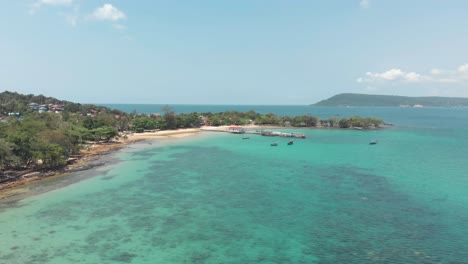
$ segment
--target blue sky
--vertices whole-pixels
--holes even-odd
[[[226,1],[216,0],[194,1],[160,0],[0,0],[0,90],[39,94],[85,103],[235,104],[310,104],[342,92],[420,96],[468,96],[468,0],[455,0],[325,0],[321,1],[247,0]]]

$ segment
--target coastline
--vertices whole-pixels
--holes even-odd
[[[201,131],[200,129],[180,129],[178,130],[169,130],[153,132],[149,132],[126,135],[126,138],[121,137],[117,140],[101,143],[88,144],[71,163],[59,168],[48,170],[37,170],[18,172],[18,179],[0,184],[0,202],[7,202],[15,199],[29,191],[29,187],[34,184],[65,177],[73,173],[89,170],[98,167],[108,164],[109,161],[101,160],[107,155],[115,153],[129,145],[139,142],[160,139],[164,140],[166,139],[183,138],[195,135]]]
[[[0,202],[12,200],[16,200],[17,197],[29,192],[29,187],[33,184],[45,182],[49,180],[53,180],[64,177],[70,174],[88,170],[108,164],[110,161],[103,161],[103,158],[120,150],[127,146],[138,142],[154,140],[158,139],[162,140],[182,138],[190,137],[202,132],[222,132],[229,133],[230,126],[204,126],[200,128],[180,129],[128,134],[122,136],[117,140],[101,143],[88,144],[72,162],[62,167],[45,171],[43,170],[38,170],[19,172],[16,180],[5,182],[0,184]],[[241,126],[248,129],[303,129],[305,128],[275,126],[253,125]],[[308,127],[307,129],[352,130],[355,128],[345,128],[313,127]]]

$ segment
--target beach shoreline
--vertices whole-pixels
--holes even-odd
[[[114,153],[128,146],[142,141],[163,140],[178,139],[191,137],[200,133],[211,131],[228,132],[229,126],[221,126],[215,127],[205,126],[202,128],[195,128],[136,133],[129,133],[121,134],[117,140],[112,140],[108,142],[93,143],[85,144],[83,150],[76,156],[72,159],[70,163],[62,167],[46,170],[29,170],[12,172],[17,174],[14,180],[2,183],[0,183],[0,201],[4,201],[13,199],[29,191],[28,189],[31,185],[68,176],[70,174],[88,170],[108,164],[101,161],[104,157]],[[275,128],[273,127],[261,127],[264,128]],[[258,126],[248,126],[253,128]]]
[[[6,182],[0,184],[0,201],[4,201],[10,199],[27,192],[30,185],[60,178],[65,177],[70,174],[91,169],[108,164],[101,159],[108,155],[119,151],[127,146],[138,142],[156,140],[180,139],[181,138],[191,137],[200,133],[219,132],[229,133],[232,126],[204,126],[200,128],[195,128],[136,133],[131,133],[123,134],[116,140],[107,142],[99,143],[86,144],[84,149],[68,164],[59,168],[48,170],[35,170],[18,172],[18,178],[12,181]],[[248,130],[295,129],[302,129],[304,128],[292,127],[271,126],[255,125],[247,125],[241,127]],[[319,127],[306,128],[309,129],[347,130],[350,129]]]
[[[28,192],[28,187],[34,184],[65,177],[73,173],[89,170],[98,167],[108,164],[107,162],[101,161],[103,157],[115,153],[129,145],[139,142],[159,139],[161,140],[183,138],[193,136],[200,132],[200,129],[180,129],[176,130],[170,130],[151,132],[128,134],[120,137],[119,139],[107,142],[88,144],[85,145],[83,150],[77,156],[72,159],[70,163],[62,167],[48,170],[28,170],[18,172],[18,178],[14,180],[0,184],[0,201],[8,201]]]

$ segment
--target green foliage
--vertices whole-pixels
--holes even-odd
[[[84,130],[80,133],[82,133],[82,139],[88,141],[106,141],[106,142],[118,136],[118,130],[112,127],[107,126],[105,127],[101,127],[89,130]]]
[[[69,113],[80,113],[84,115],[88,113],[92,110],[98,112],[96,113],[103,112],[123,115],[126,113],[116,110],[112,110],[106,107],[87,104],[84,105],[54,98],[50,97],[46,97],[42,95],[24,95],[14,92],[4,91],[6,92],[0,93],[0,115],[5,114],[11,112],[18,112],[24,114],[32,112],[29,106],[31,102],[32,103],[36,103],[40,105],[45,104],[63,105],[64,109],[63,110]]]
[[[132,130],[138,133],[140,133],[144,131],[144,130],[148,130],[157,129],[158,127],[158,122],[154,119],[148,116],[139,116],[134,119],[132,124],[131,129]]]
[[[0,170],[10,166],[17,166],[20,162],[19,158],[13,153],[13,149],[15,145],[13,143],[9,142],[2,138],[0,138]]]
[[[166,113],[165,115],[164,113],[165,127],[162,129],[169,129],[167,130],[177,129],[177,116],[174,114],[170,113]]]
[[[57,144],[53,143],[44,143],[40,144],[33,150],[32,155],[37,167],[42,168],[52,168],[60,166],[65,165],[68,157],[66,150],[61,146]]]
[[[39,118],[36,114],[31,114],[21,121],[12,120],[0,130],[0,145],[2,145],[2,150],[0,154],[0,165],[2,169],[25,167],[49,168],[64,164],[69,156],[79,150],[78,145],[78,137],[72,132],[68,128],[58,117],[44,115]]]
[[[101,114],[95,117],[87,116],[83,119],[83,127],[84,127],[91,130],[92,129],[94,129],[107,126],[113,126],[114,120],[112,116],[111,115]]]
[[[351,120],[348,118],[345,118],[341,119],[338,123],[339,127],[342,128],[350,128],[351,126]]]
[[[291,121],[292,126],[299,127],[315,127],[319,121],[318,118],[310,116],[311,115],[306,115],[302,116],[299,116],[292,118],[292,123]]]

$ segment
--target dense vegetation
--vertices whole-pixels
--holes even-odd
[[[248,124],[303,127],[328,127],[349,128],[353,127],[368,128],[377,127],[383,123],[381,119],[353,117],[341,119],[331,118],[322,120],[309,115],[291,117],[272,114],[260,114],[253,111],[244,112],[230,111],[219,113],[202,113],[176,114],[173,109],[167,106],[162,108],[162,114],[147,115],[134,113],[126,113],[104,107],[89,104],[83,105],[43,96],[25,95],[9,92],[0,93],[0,175],[6,170],[47,169],[64,165],[70,157],[79,153],[82,146],[88,142],[108,141],[119,136],[124,136],[129,132],[142,132],[150,130],[163,130],[185,128],[195,128],[205,125],[219,126],[224,125],[244,125]],[[39,112],[31,108],[30,103],[63,105],[63,111],[55,111]]]
[[[5,114],[10,112],[14,112],[27,113],[32,112],[29,106],[30,103],[45,104],[59,104],[64,106],[64,111],[72,113],[81,113],[85,115],[91,110],[100,111],[111,111],[109,108],[105,107],[88,104],[83,104],[75,103],[50,97],[47,97],[43,95],[24,95],[13,92],[6,91],[0,94],[0,115]],[[117,113],[121,113],[121,111],[112,110]]]
[[[447,107],[468,106],[468,98],[442,97],[410,97],[402,96],[380,95],[357,94],[349,93],[342,93],[312,105],[317,106],[408,106],[421,105],[427,107]]]

